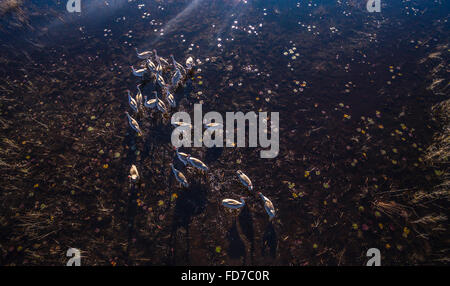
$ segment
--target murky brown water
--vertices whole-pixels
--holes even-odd
[[[411,207],[410,200],[414,191],[431,188],[437,180],[436,172],[423,163],[421,157],[431,140],[435,127],[428,112],[431,105],[443,99],[429,90],[431,64],[421,61],[437,50],[444,52],[439,58],[445,63],[448,59],[448,3],[422,1],[386,3],[381,13],[369,14],[359,1],[283,1],[93,1],[78,15],[67,14],[64,3],[28,4],[7,13],[0,23],[2,51],[0,73],[2,136],[2,180],[0,233],[1,265],[65,264],[67,247],[81,248],[84,264],[153,265],[364,265],[368,248],[376,247],[381,250],[384,264],[433,264],[437,252],[442,249],[446,231],[432,231],[425,240],[423,234],[430,229],[411,223],[430,208]],[[183,170],[191,183],[190,189],[182,189],[172,175],[169,164],[177,160],[170,144],[171,125],[156,118],[142,119],[144,137],[136,137],[129,126],[124,113],[129,110],[126,89],[136,92],[137,78],[132,75],[129,66],[140,63],[133,48],[156,49],[163,58],[173,54],[181,63],[190,55],[196,60],[195,73],[177,93],[178,110],[192,113],[194,104],[203,103],[203,111],[234,112],[264,111],[280,113],[280,153],[275,159],[260,159],[261,148],[196,148],[184,149],[210,166],[207,176],[190,169]],[[239,168],[251,178],[256,189],[271,199],[277,211],[277,217],[270,222],[259,198],[241,186],[234,173]],[[223,198],[237,198],[242,195],[248,196],[246,207],[239,211],[229,211],[220,204]],[[135,190],[131,189],[127,177],[131,163],[138,166],[142,179]],[[378,202],[393,202],[402,210],[393,215],[379,210]],[[150,97],[152,88],[149,84],[143,92]],[[439,206],[442,213],[448,213],[445,203]]]

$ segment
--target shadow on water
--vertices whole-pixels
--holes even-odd
[[[193,217],[199,215],[205,211],[207,200],[206,201],[207,188],[206,186],[197,181],[193,181],[188,188],[181,191],[175,205],[170,242],[173,251],[171,259],[169,259],[169,263],[173,265],[190,264],[190,231],[189,226]],[[177,240],[177,233],[179,229],[185,229],[185,248],[183,257],[181,261],[176,252],[180,249],[176,246]]]
[[[208,148],[206,151],[205,158],[205,162],[207,163],[216,162],[221,156],[223,152],[223,148],[213,147],[215,148]]]
[[[250,262],[253,266],[254,250],[254,234],[253,221],[253,217],[247,205],[245,205],[243,209],[241,211],[238,217],[238,219],[242,234],[244,235],[246,239],[250,244]]]
[[[269,255],[273,258],[277,257],[276,256],[277,250],[277,235],[274,226],[272,222],[269,222],[264,232],[263,239],[262,251],[262,255],[265,256]]]
[[[137,188],[138,188],[135,183],[130,182],[128,206],[128,240],[126,254],[127,252],[127,261],[128,265],[131,265],[132,263],[130,256],[131,247],[133,244],[132,242],[135,231],[134,226],[135,219],[137,212],[137,202],[136,204],[137,196]]]
[[[237,222],[236,219],[233,223],[232,227],[228,230],[227,236],[226,236],[229,242],[229,246],[227,252],[230,258],[235,259],[239,259],[243,258],[243,263],[245,266],[246,251],[244,242],[241,237],[237,226]]]

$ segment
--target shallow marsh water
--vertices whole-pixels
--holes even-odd
[[[382,252],[383,264],[435,264],[448,230],[434,232],[424,238],[422,226],[412,223],[426,211],[409,206],[413,191],[431,188],[437,180],[437,171],[424,164],[421,158],[436,128],[430,117],[429,108],[448,95],[435,93],[429,87],[435,78],[449,79],[439,66],[448,64],[448,20],[449,4],[444,1],[383,1],[382,13],[367,13],[364,1],[124,1],[84,1],[81,14],[70,14],[65,9],[65,1],[31,1],[5,13],[0,21],[1,64],[0,69],[2,151],[0,261],[4,265],[64,264],[67,247],[81,248],[84,264],[105,265],[365,265],[367,249],[377,246]],[[124,113],[128,108],[126,89],[136,92],[137,79],[131,74],[129,66],[139,64],[134,47],[140,50],[156,49],[163,58],[173,54],[181,63],[190,55],[196,60],[195,73],[177,93],[178,110],[192,113],[194,103],[203,103],[203,111],[263,111],[280,113],[280,154],[274,159],[259,159],[260,148],[191,148],[189,152],[204,161],[212,170],[206,176],[192,170],[185,171],[192,184],[188,190],[181,188],[171,174],[169,164],[176,159],[170,143],[171,125],[156,118],[144,120],[145,136],[137,137],[130,129]],[[235,175],[235,169],[242,169],[252,180],[256,188],[270,198],[277,209],[277,218],[270,222],[259,199],[241,186]],[[220,203],[223,198],[237,198],[243,194],[248,197],[247,206],[240,211],[225,210]],[[134,163],[140,168],[142,179],[136,191],[132,192],[127,178],[129,167]],[[401,209],[395,215],[381,211],[379,202],[393,202]],[[448,213],[448,208],[439,205],[437,212]],[[150,86],[143,93],[150,95]]]

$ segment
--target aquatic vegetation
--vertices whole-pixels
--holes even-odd
[[[83,265],[182,265],[191,263],[209,265],[278,265],[285,262],[294,265],[364,265],[364,257],[357,256],[370,245],[378,245],[384,251],[383,264],[448,264],[445,242],[448,225],[448,144],[446,121],[449,102],[438,104],[448,96],[448,46],[445,25],[447,14],[441,1],[389,2],[382,20],[365,12],[361,1],[340,1],[298,3],[234,1],[190,1],[123,1],[120,16],[102,1],[98,4],[105,13],[79,16],[73,21],[52,5],[46,6],[39,1],[10,1],[21,5],[12,7],[0,22],[3,44],[0,73],[0,168],[1,172],[0,261],[6,265],[64,264],[64,245],[75,245],[83,251]],[[170,113],[176,110],[189,112],[193,104],[202,102],[208,109],[220,111],[280,110],[280,157],[265,161],[256,157],[257,148],[202,148],[174,151],[170,145]],[[269,222],[261,199],[244,188],[234,172],[240,168],[250,177],[256,191],[261,191],[276,204],[276,218]],[[223,198],[238,198],[244,194],[250,196],[238,212],[224,209],[220,203]],[[192,167],[181,153],[191,153],[208,167],[207,175]],[[134,100],[140,83],[144,108],[133,110],[126,97],[129,88]],[[170,162],[189,180],[189,188],[181,187],[171,171]],[[126,120],[126,109],[139,125],[143,135],[139,137]],[[180,82],[175,73],[175,66],[184,74],[181,66],[196,70]],[[127,176],[134,164],[140,178],[134,184]],[[132,76],[131,63],[136,70],[148,70],[138,77]],[[155,89],[164,106],[153,105]],[[155,59],[153,49],[157,49],[161,64]],[[178,88],[165,88],[179,82]]]

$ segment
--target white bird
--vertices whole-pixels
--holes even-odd
[[[155,76],[156,78],[157,83],[159,84],[161,88],[164,88],[166,84],[165,83],[164,79],[161,75],[160,72],[157,71]]]
[[[173,73],[172,80],[171,78],[173,88],[176,89],[178,86],[180,82],[182,76],[180,70],[178,69],[177,68],[174,74]]]
[[[174,168],[173,164],[170,164],[171,167],[177,181],[181,183],[183,186],[188,187],[189,187],[189,183],[188,183],[186,178],[183,173],[182,173],[178,170]]]
[[[188,129],[192,129],[192,125],[190,123],[179,121],[175,122],[172,122],[172,125],[175,127],[180,127]]]
[[[185,153],[181,152],[178,151],[178,148],[175,148],[177,157],[185,166],[188,164],[188,160],[187,160],[190,155]]]
[[[170,90],[169,85],[165,85],[167,86],[164,89],[165,95],[168,102],[171,107],[176,107],[176,102],[174,97],[170,92]]]
[[[160,64],[162,65],[163,64],[167,66],[170,64],[163,58],[157,55],[157,53],[155,49],[153,50],[155,57],[156,61]]]
[[[238,209],[244,206],[245,204],[244,197],[241,197],[239,201],[232,199],[226,199],[222,200],[223,207],[224,206],[228,208],[234,209]]]
[[[152,109],[156,107],[158,98],[157,97],[157,92],[155,91],[154,90],[155,98],[148,100],[147,101],[147,96],[144,96],[144,105],[147,109],[148,108]]]
[[[136,70],[132,65],[131,67],[133,74],[134,75],[138,77],[143,77],[144,75],[147,71],[145,68],[140,69]]]
[[[193,58],[191,57],[190,57],[186,59],[186,68],[189,70],[191,70],[193,66],[194,62]]]
[[[171,54],[170,56],[175,69],[179,69],[180,70],[182,74],[186,74],[186,71],[184,67],[180,63],[176,62],[173,55]]]
[[[258,192],[259,197],[260,196],[264,203],[264,207],[270,218],[271,219],[273,219],[275,216],[275,209],[272,202],[260,192]]]
[[[152,73],[156,73],[157,68],[155,64],[149,59],[146,60],[147,67]]]
[[[136,99],[136,101],[138,109],[140,109],[143,103],[143,99],[141,90],[140,89],[140,85],[137,85],[138,92],[135,97]]]
[[[132,111],[138,112],[138,106],[136,101],[131,95],[130,90],[127,90],[128,94],[128,100],[130,107],[134,110]]]
[[[152,52],[150,51],[146,51],[139,53],[137,48],[135,48],[135,50],[137,54],[138,58],[143,59],[147,59],[151,57],[152,56]]]
[[[205,128],[209,130],[214,130],[223,129],[223,124],[215,122],[210,122],[212,123],[205,124]]]
[[[160,60],[157,61],[156,70],[155,68],[156,72],[162,73],[163,72],[163,68]]]
[[[168,101],[170,106],[172,107],[176,107],[176,102],[174,96],[170,93],[169,92],[166,96],[167,100]]]
[[[137,121],[133,118],[130,116],[128,112],[126,112],[126,114],[128,118],[129,123],[132,129],[136,131],[139,135],[142,135],[142,132]]]
[[[187,160],[192,166],[201,170],[207,171],[208,169],[208,167],[200,160],[191,156],[189,156],[188,155]]]
[[[157,100],[156,105],[157,109],[163,113],[166,113],[167,111],[167,109],[163,101],[157,97],[157,93],[156,96]]]
[[[133,164],[130,169],[129,174],[130,172],[129,178],[131,178],[133,182],[136,182],[139,178],[139,174],[136,166]]]
[[[248,188],[251,192],[253,190],[253,186],[251,181],[246,174],[245,174],[240,170],[239,170],[236,172],[242,184]]]

